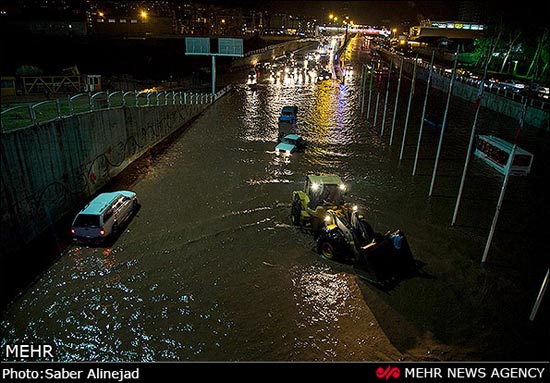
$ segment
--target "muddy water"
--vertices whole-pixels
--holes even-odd
[[[3,343],[53,343],[56,360],[140,361],[181,360],[507,360],[548,359],[547,332],[528,325],[527,318],[544,272],[541,268],[550,247],[538,239],[548,211],[544,181],[550,173],[548,164],[549,134],[526,129],[520,145],[536,155],[531,176],[511,179],[488,264],[481,268],[480,260],[503,177],[478,161],[474,161],[466,183],[465,196],[457,227],[449,228],[473,114],[471,104],[453,99],[434,196],[427,197],[439,131],[425,129],[417,177],[410,176],[422,105],[424,83],[419,83],[412,106],[404,160],[398,161],[408,95],[408,80],[403,80],[393,147],[388,145],[390,122],[383,137],[372,123],[361,116],[359,104],[360,66],[368,57],[359,51],[351,53],[356,71],[341,84],[334,80],[318,83],[304,76],[300,82],[285,81],[272,83],[263,78],[254,90],[242,84],[210,108],[130,185],[120,185],[136,191],[143,206],[112,247],[71,247],[26,293],[2,314],[1,330]],[[350,186],[349,200],[356,202],[377,232],[400,228],[406,232],[415,258],[425,263],[425,276],[406,280],[387,293],[357,278],[350,267],[323,260],[315,252],[312,237],[289,224],[291,191],[301,188],[307,171],[338,173]],[[274,155],[277,116],[284,104],[299,105],[299,130],[309,144],[307,150],[286,161]],[[479,131],[512,138],[518,122],[483,110],[480,116]],[[442,110],[446,95],[433,91],[430,106]],[[396,81],[394,77],[388,110],[392,112]]]

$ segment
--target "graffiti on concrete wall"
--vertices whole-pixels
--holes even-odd
[[[32,158],[34,164],[41,164],[42,172],[19,172],[13,177],[2,177],[2,211],[0,215],[2,227],[7,228],[20,239],[33,238],[65,214],[82,206],[84,200],[95,193],[126,166],[180,127],[201,109],[194,110],[190,113],[179,108],[167,108],[150,114],[148,119],[140,119],[139,109],[124,112],[135,114],[125,122],[133,125],[123,127],[114,123],[107,126],[106,129],[124,129],[122,134],[118,135],[118,141],[110,143],[106,137],[103,143],[107,146],[98,154],[96,147],[101,146],[96,142],[87,142],[81,150],[87,153],[93,153],[93,157],[78,163],[69,163],[71,157],[62,153],[66,148],[59,136],[49,130],[55,128],[56,121],[45,129],[30,129],[26,132],[20,132],[18,138],[10,141],[13,146],[11,159],[2,158],[11,169],[34,165],[26,163]],[[34,182],[36,177],[49,182]],[[43,147],[44,142],[50,143],[46,151]],[[20,235],[23,228],[26,232],[25,236]],[[66,169],[61,175],[59,169]],[[53,136],[56,142],[52,145]]]

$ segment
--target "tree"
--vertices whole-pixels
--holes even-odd
[[[486,65],[489,65],[493,57],[493,53],[497,45],[501,35],[500,31],[495,37],[491,38],[479,38],[474,41],[474,66],[479,68],[483,68],[487,59],[490,62]]]
[[[16,73],[14,73],[18,76],[38,76],[42,74],[43,73],[42,69],[39,68],[35,66],[29,65],[22,65],[16,69]]]
[[[504,57],[500,70],[501,74],[504,70],[507,62],[511,54],[515,47],[516,43],[520,36],[521,36],[522,32],[520,31],[510,30],[507,34],[508,39],[506,45],[507,45],[507,49],[505,53],[504,52]]]
[[[541,81],[548,83],[548,68],[550,60],[550,48],[549,44],[543,44],[541,54],[540,56],[542,61],[544,64],[539,77]]]
[[[538,81],[542,79],[548,68],[548,28],[545,28],[541,36],[537,40],[537,47],[529,68],[527,72],[527,77],[530,77]],[[542,70],[540,67],[544,62]]]

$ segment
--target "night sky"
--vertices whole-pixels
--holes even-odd
[[[433,0],[415,1],[393,1],[389,0],[367,1],[315,1],[311,0],[299,1],[261,1],[239,0],[235,1],[207,0],[205,2],[227,6],[250,8],[290,14],[298,14],[315,17],[319,22],[328,21],[328,16],[331,12],[335,15],[347,15],[357,24],[397,24],[403,21],[418,21],[418,18],[445,19],[455,19],[458,13],[458,1],[437,1]]]
[[[469,1],[449,0],[429,0],[405,1],[389,0],[337,1],[320,1],[308,0],[292,1],[286,0],[278,1],[270,0],[266,1],[258,0],[197,0],[204,3],[210,3],[230,7],[239,7],[316,17],[319,22],[328,21],[328,16],[331,12],[337,15],[348,15],[358,24],[386,25],[390,26],[405,22],[416,23],[419,19],[444,20],[454,20],[458,19],[460,3]],[[549,26],[547,13],[536,0],[528,0],[507,2],[503,0],[476,0],[471,2],[483,4],[487,7],[487,14],[494,20],[502,20],[505,25],[516,25],[525,27],[542,26]]]

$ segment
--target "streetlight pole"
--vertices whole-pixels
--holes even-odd
[[[383,114],[382,123],[380,134],[381,138],[383,136],[385,127],[386,116],[388,99],[389,98],[390,82],[392,72],[393,64],[393,58],[390,63],[390,65],[387,84],[386,86],[386,90],[384,106]]]
[[[454,226],[457,218],[459,206],[460,206],[465,180],[474,143],[478,118],[481,105],[481,101],[485,85],[485,81],[487,74],[488,70],[488,66],[490,59],[489,55],[485,63],[484,72],[483,76],[479,85],[478,95],[475,104],[475,113],[470,135],[468,148],[466,153],[466,157],[458,193],[452,220],[451,226]]]
[[[418,54],[416,54],[412,77],[409,97],[406,116],[401,147],[399,158],[399,161],[401,161],[403,157],[408,125],[410,112],[412,101],[414,94],[416,79],[416,75],[418,59]]]
[[[421,121],[416,151],[415,158],[413,166],[412,174],[413,176],[416,174],[417,162],[418,164],[419,151],[422,137],[424,122],[425,115],[427,106],[428,98],[433,70],[433,66],[435,54],[435,50],[433,50],[431,59],[430,63],[430,67],[429,74],[427,80],[426,86],[425,97],[422,112]]]
[[[396,94],[394,106],[394,110],[391,129],[389,145],[391,146],[393,142],[394,132],[397,114],[398,103],[399,99],[399,94],[401,85],[401,81],[403,69],[404,60],[401,57],[400,64],[400,69],[399,73],[397,89]]]
[[[431,197],[434,189],[437,172],[440,154],[445,130],[450,101],[452,96],[454,82],[456,77],[456,71],[458,60],[458,56],[460,45],[457,45],[457,48],[454,59],[453,71],[451,77],[449,85],[447,98],[445,110],[442,123],[436,157],[432,175],[430,188],[429,191],[429,197]]]

